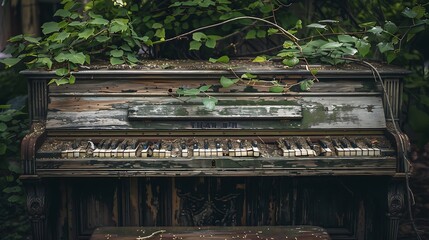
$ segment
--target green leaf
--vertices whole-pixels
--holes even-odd
[[[190,46],[189,50],[199,50],[202,44],[201,42],[196,41],[192,41],[190,42]]]
[[[215,110],[214,109],[218,101],[216,98],[212,97],[207,97],[209,98],[204,98],[203,100],[203,104],[205,108],[209,111]]]
[[[69,78],[69,84],[74,84],[76,79],[74,75],[70,75]]]
[[[425,17],[426,11],[425,7],[424,7],[420,5],[416,5],[418,6],[414,6],[412,9],[412,11],[416,13],[417,14],[415,18],[418,19],[422,18],[424,15]]]
[[[95,29],[93,28],[86,28],[84,31],[78,34],[78,38],[87,39],[91,36],[95,34],[94,33]]]
[[[381,53],[383,53],[387,51],[394,50],[393,44],[390,42],[381,42],[377,44],[378,47]]]
[[[258,56],[251,62],[257,62],[261,63],[267,61],[267,60],[266,56]]]
[[[384,31],[383,30],[380,26],[374,26],[376,27],[373,27],[369,30],[367,31],[376,35],[380,34]]]
[[[295,46],[295,44],[291,41],[285,41],[283,44],[283,48],[285,49],[289,49]]]
[[[225,55],[223,56],[222,56],[218,58],[211,58],[210,57],[209,62],[216,63],[228,63],[230,59],[229,58],[229,57]]]
[[[186,96],[195,96],[199,94],[200,92],[200,90],[198,89],[187,89],[183,91],[183,95]]]
[[[336,23],[340,22],[337,20],[328,19],[323,19],[325,20],[320,20],[317,22],[322,23]]]
[[[321,24],[317,23],[313,23],[306,26],[308,28],[325,29],[326,29],[326,25]]]
[[[159,23],[154,23],[152,26],[153,29],[158,29],[163,27],[163,24]]]
[[[124,64],[125,62],[123,59],[119,58],[111,57],[110,60],[111,65],[113,65]]]
[[[397,57],[397,53],[394,51],[390,51],[386,53],[386,59],[388,64],[389,64]]]
[[[257,37],[260,38],[264,38],[266,35],[266,31],[264,30],[258,30],[256,34]]]
[[[0,156],[5,154],[7,150],[7,146],[3,143],[0,143]],[[1,122],[0,125],[2,124]],[[1,130],[0,132],[2,132]]]
[[[256,38],[256,30],[251,30],[247,32],[245,38],[246,39],[252,39]]]
[[[221,84],[223,88],[227,88],[233,85],[238,82],[239,79],[232,79],[222,76],[220,80],[220,84]]]
[[[70,23],[67,25],[72,26],[80,26],[80,27],[85,25],[87,23],[78,21],[74,21]]]
[[[308,80],[301,81],[300,84],[300,89],[303,91],[307,91],[311,88],[314,83],[314,80],[312,79],[306,79]]]
[[[159,28],[161,29],[157,29],[155,33],[155,36],[161,39],[161,41],[163,41],[165,37],[165,29],[163,28]]]
[[[403,15],[409,18],[413,18],[412,19],[416,18],[418,14],[414,11],[411,9],[407,7],[402,11],[402,13]]]
[[[241,75],[241,78],[244,79],[255,79],[258,77],[256,75],[249,73],[245,73]]]
[[[398,28],[395,23],[391,22],[392,21],[387,21],[385,25],[384,24],[384,29],[391,34],[395,34],[398,30]]]
[[[24,39],[25,40],[32,43],[39,44],[39,42],[40,38],[36,38],[28,36],[25,36]]]
[[[52,61],[51,59],[46,57],[41,57],[43,58],[38,58],[38,60],[37,61],[42,64],[46,65],[48,68],[49,69],[53,68],[52,67]]]
[[[327,43],[321,46],[320,49],[325,50],[330,50],[338,48],[342,46],[343,44],[344,43],[334,42],[330,42],[328,43]]]
[[[121,50],[115,49],[116,50],[111,50],[110,53],[111,56],[114,57],[119,58],[123,56],[124,52],[125,51]]]
[[[109,22],[107,19],[101,18],[95,18],[89,22],[90,24],[97,25],[104,25],[104,26],[110,23]]]
[[[195,32],[194,34],[193,32],[192,39],[199,42],[203,39],[207,39],[207,37],[204,33],[200,32]]]
[[[119,32],[123,32],[127,30],[128,29],[128,25],[127,25],[129,20],[128,19],[116,18],[111,21],[110,27],[110,31],[113,33]]]
[[[48,22],[46,23],[45,23],[41,26],[42,30],[42,32],[46,35],[50,33],[56,32],[60,30],[60,28],[57,22]]]
[[[1,122],[0,125],[0,132],[4,132],[7,128],[7,125],[5,123]]]
[[[348,35],[339,35],[338,37],[338,41],[344,43],[348,43],[350,42],[355,43],[357,39],[356,37]]]
[[[11,186],[13,187],[8,187],[3,189],[3,192],[6,193],[18,193],[22,191],[22,188],[19,186]]]
[[[8,202],[12,203],[16,203],[22,201],[23,199],[24,198],[18,195],[13,195],[8,198]]]
[[[21,58],[7,58],[3,59],[0,59],[0,62],[4,64],[8,67],[12,67],[13,66],[19,62],[20,62]]]
[[[64,9],[60,9],[56,11],[54,15],[55,16],[64,17],[62,18],[69,17],[71,15],[70,11]]]
[[[299,63],[299,59],[297,57],[293,57],[291,58],[287,58],[282,61],[283,64],[289,67],[292,67],[298,64]]]
[[[370,43],[367,42],[363,40],[358,40],[355,45],[358,50],[359,54],[361,57],[365,57],[369,52],[371,47]]]
[[[110,40],[110,37],[106,36],[99,36],[95,37],[96,41],[102,43],[107,41]]]
[[[277,86],[273,86],[269,88],[269,92],[278,93],[280,93],[284,91],[284,88],[282,86],[276,85]]]
[[[364,28],[368,27],[372,27],[376,25],[376,22],[374,21],[369,21],[371,22],[367,22],[359,24],[360,27]]]
[[[70,36],[70,33],[66,32],[61,32],[56,35],[58,36],[56,36],[54,41],[60,42],[60,43],[66,39]]]
[[[318,72],[318,70],[316,69],[311,69],[310,71],[312,75],[316,75]]]
[[[17,35],[12,37],[7,41],[11,42],[15,42],[22,41],[23,37],[24,38],[23,34],[19,34],[21,35]]]
[[[205,46],[209,48],[215,48],[216,44],[216,40],[211,38],[208,38],[205,43]]]
[[[275,34],[279,32],[279,30],[274,28],[269,28],[267,31],[267,32],[269,36]]]
[[[205,86],[202,86],[198,89],[202,92],[204,92],[210,89],[211,85],[203,85]]]
[[[132,63],[136,63],[140,61],[135,57],[135,55],[131,53],[128,53],[127,56],[128,61]]]
[[[80,65],[84,64],[86,58],[84,54],[81,52],[77,53],[70,53],[69,56],[68,60],[73,63],[78,64],[82,64]]]
[[[59,68],[61,69],[57,69],[55,72],[56,75],[59,76],[63,76],[68,75],[69,71],[67,68]]]

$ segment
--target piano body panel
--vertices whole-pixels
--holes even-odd
[[[25,174],[21,178],[29,191],[27,201],[36,231],[44,232],[46,239],[89,239],[92,230],[100,226],[246,226],[279,225],[315,225],[325,227],[333,239],[383,239],[387,232],[394,235],[395,219],[399,218],[393,199],[401,199],[403,173],[406,169],[402,161],[409,142],[404,134],[393,129],[387,113],[380,84],[374,81],[371,71],[358,66],[352,70],[344,68],[317,66],[319,80],[307,93],[294,88],[285,93],[270,93],[261,85],[235,86],[225,89],[218,88],[220,76],[235,77],[223,67],[213,63],[211,70],[189,69],[87,70],[74,73],[77,79],[76,84],[64,86],[45,85],[55,72],[24,71],[29,78],[31,117],[35,126],[23,140],[22,153]],[[311,76],[305,69],[288,69],[251,63],[247,66],[235,61],[237,75],[250,72],[265,80],[275,78],[283,83],[294,84]],[[205,112],[198,99],[179,98],[174,94],[180,87],[200,87],[202,83],[212,85],[215,90],[209,94],[218,99],[219,114]],[[406,72],[392,67],[380,68],[380,73],[389,81],[398,82]],[[248,114],[252,110],[258,111],[260,116]],[[395,92],[387,92],[396,100]]]

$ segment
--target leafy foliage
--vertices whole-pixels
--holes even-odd
[[[28,220],[25,211],[23,186],[18,178],[18,176],[21,172],[19,162],[15,160],[20,158],[18,157],[20,140],[24,135],[28,126],[26,114],[18,110],[9,109],[9,105],[0,105],[0,177],[0,189],[2,189],[2,194],[0,194],[0,222],[3,222],[0,226],[0,231],[2,234],[2,239],[15,240],[23,239],[28,234],[29,228]]]
[[[414,1],[404,7],[394,3],[389,10],[384,4],[381,12],[393,12],[389,21],[385,20],[385,16],[365,18],[358,1],[342,3],[327,0],[327,7],[321,7],[319,12],[312,15],[320,18],[315,21],[311,19],[302,20],[295,16],[290,6],[278,1],[262,1],[258,0],[238,1],[222,0],[142,1],[120,0],[93,0],[84,5],[72,0],[62,0],[63,8],[56,12],[57,21],[47,22],[42,25],[43,38],[19,35],[9,39],[12,44],[5,51],[14,57],[0,60],[9,67],[24,61],[28,68],[54,69],[57,77],[49,81],[58,85],[76,82],[73,73],[81,66],[105,60],[112,65],[134,65],[143,60],[139,52],[148,57],[169,57],[173,54],[180,57],[207,59],[211,62],[228,64],[232,55],[244,42],[270,38],[284,40],[279,51],[271,55],[269,51],[254,58],[252,62],[261,63],[279,58],[286,67],[294,67],[300,64],[306,65],[313,78],[300,84],[302,91],[308,91],[317,77],[308,64],[313,62],[333,64],[345,63],[349,57],[378,59],[382,56],[390,63],[397,58],[405,44],[413,39],[416,33],[423,31],[429,23],[425,6]],[[291,86],[283,85],[276,81],[261,81],[255,78],[250,80],[266,85],[271,92],[287,92]],[[195,96],[207,92],[196,89],[180,89],[177,94],[181,96]],[[328,19],[320,20],[324,16],[342,16],[335,11],[346,8],[349,18]],[[243,84],[245,78],[236,78],[241,81],[220,81],[221,87],[229,87],[234,84]],[[355,17],[350,11],[350,6],[357,10]],[[369,12],[373,11],[365,6],[365,10]],[[174,40],[174,44],[167,43]]]

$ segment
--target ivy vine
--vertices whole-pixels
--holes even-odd
[[[351,33],[339,20],[321,20],[303,26],[303,20],[292,17],[278,17],[287,13],[291,5],[277,0],[255,0],[235,2],[227,0],[149,1],[109,0],[93,0],[84,5],[72,0],[62,0],[62,8],[55,12],[56,21],[48,22],[42,25],[43,37],[20,35],[12,37],[10,43],[4,51],[13,57],[0,60],[7,68],[23,62],[27,68],[53,70],[57,76],[48,83],[58,85],[75,83],[74,72],[87,65],[107,61],[112,65],[134,65],[139,64],[149,57],[154,57],[161,52],[156,50],[185,46],[187,51],[180,51],[188,58],[202,58],[214,63],[225,63],[227,70],[232,50],[242,41],[248,41],[257,38],[283,38],[282,44],[275,48],[277,53],[258,54],[253,58],[252,62],[281,61],[285,67],[294,67],[300,64],[305,66],[312,78],[300,82],[301,90],[308,91],[317,79],[317,72],[310,67],[312,62],[325,63],[334,65],[347,62],[347,57],[353,57],[357,59],[383,56],[389,64],[397,57],[406,42],[411,40],[417,33],[426,29],[429,24],[426,3],[404,8],[400,13],[403,17],[400,25],[388,20],[381,25],[374,21],[360,23],[358,29]],[[275,80],[265,81],[246,75],[230,79],[223,76],[220,80],[220,85],[226,88],[236,84],[250,84],[256,81],[267,86],[268,91],[276,93],[289,91],[291,86],[284,85]],[[187,96],[207,96],[203,103],[206,107],[211,108],[216,104],[217,100],[209,95],[210,85],[192,89],[180,89],[176,94]],[[176,43],[169,45],[172,40]]]

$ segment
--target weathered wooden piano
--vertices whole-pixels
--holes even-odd
[[[284,84],[294,84],[309,77],[310,73],[302,67],[292,69],[279,66],[275,63],[251,63],[243,61],[233,61],[228,65],[186,61],[154,62],[128,70],[90,69],[74,73],[77,80],[74,85],[56,86],[46,84],[55,76],[55,72],[29,71],[22,72],[28,77],[31,130],[22,143],[22,154],[24,173],[21,178],[26,186],[28,211],[31,217],[34,239],[88,239],[94,229],[100,226],[259,226],[314,225],[326,228],[333,239],[396,239],[398,223],[404,211],[404,173],[407,169],[404,158],[408,145],[408,138],[393,126],[399,119],[402,87],[401,78],[408,72],[394,67],[377,66],[386,90],[386,95],[370,69],[359,65],[347,65],[339,67],[313,66],[320,81],[315,83],[310,91],[301,91],[299,87],[284,93],[272,93],[257,83],[237,85],[229,88],[220,88],[219,78],[251,73],[260,79],[280,81]],[[205,85],[213,85],[207,94],[219,100],[213,111],[206,110],[199,98],[180,97],[175,94],[177,89],[199,87]],[[388,110],[387,98],[392,108],[392,115]]]

